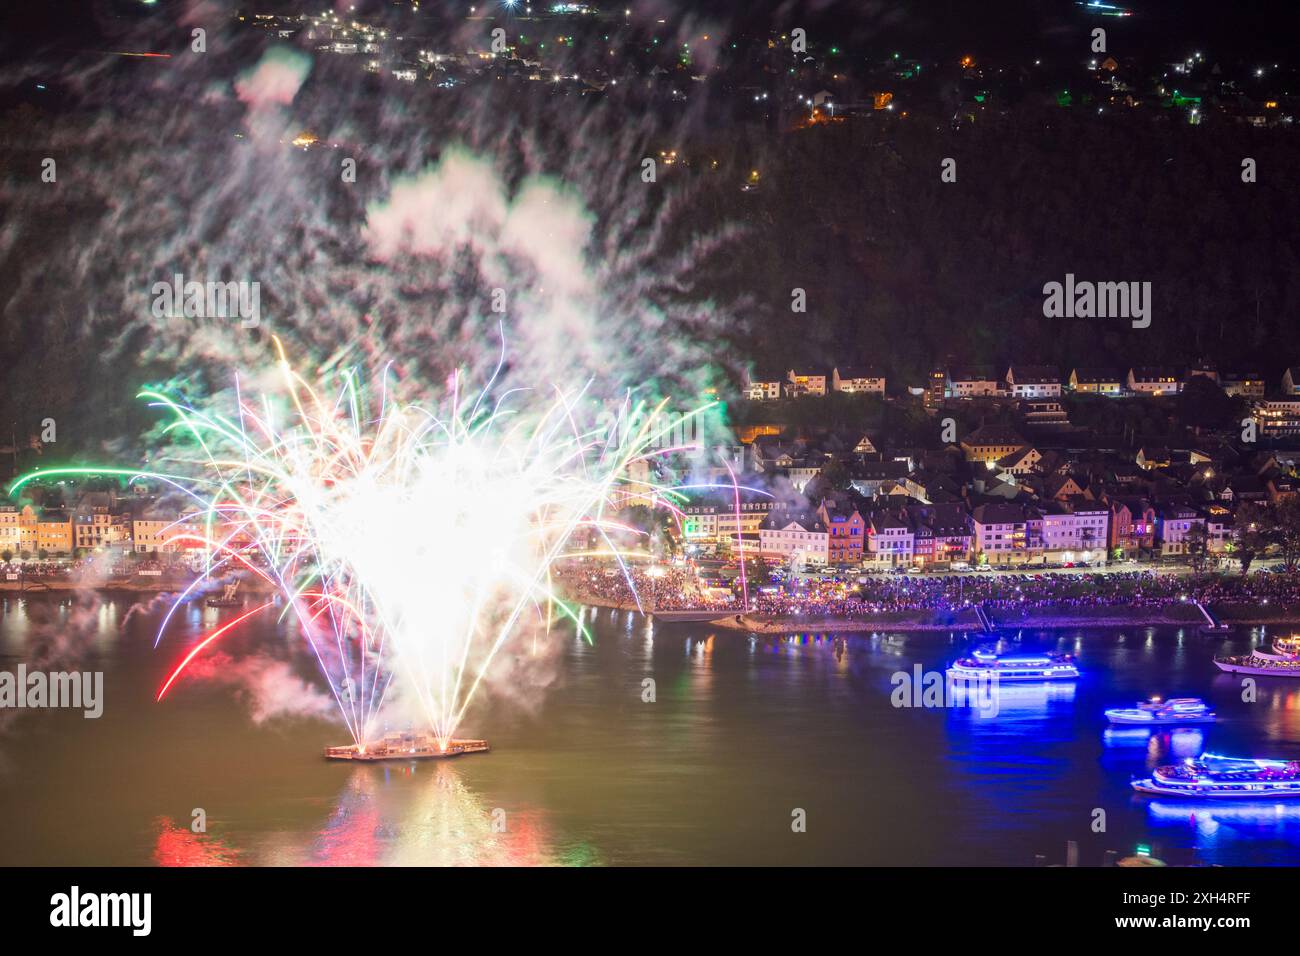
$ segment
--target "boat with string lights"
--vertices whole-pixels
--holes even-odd
[[[1105,711],[1105,715],[1111,724],[1148,726],[1161,725],[1173,725],[1178,726],[1213,722],[1217,719],[1214,711],[1201,698],[1172,698],[1164,702],[1157,696],[1141,703],[1132,708],[1113,708]]]
[[[1037,682],[1078,679],[1079,672],[1070,655],[1043,653],[1000,653],[990,647],[981,647],[974,650],[969,656],[960,658],[947,668],[949,678],[963,680],[985,680]]]
[[[1181,763],[1156,768],[1151,777],[1131,781],[1132,788],[1141,794],[1198,799],[1271,799],[1300,797],[1300,762],[1294,761],[1228,757],[1212,754],[1204,754],[1196,758],[1188,757]]]
[[[1254,651],[1254,655],[1267,660],[1288,661],[1300,661],[1300,635],[1292,635],[1280,637],[1274,639],[1268,652],[1258,650]]]
[[[1224,672],[1254,676],[1300,678],[1300,659],[1292,659],[1256,652],[1248,655],[1219,657],[1214,658],[1215,665]]]
[[[370,762],[375,761],[442,759],[473,753],[487,752],[491,749],[486,741],[469,739],[452,739],[441,745],[435,736],[426,732],[412,731],[400,731],[387,734],[377,742],[365,745],[334,746],[325,748],[324,755],[326,759]]]

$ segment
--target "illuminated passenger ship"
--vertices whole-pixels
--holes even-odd
[[[1240,799],[1300,797],[1300,762],[1292,761],[1231,758],[1205,753],[1199,758],[1188,757],[1183,763],[1158,767],[1149,778],[1133,780],[1131,786],[1140,793],[1181,798],[1235,798]]]
[[[1213,662],[1221,671],[1256,676],[1300,678],[1300,659],[1289,658],[1256,652],[1249,655],[1241,656],[1215,657]]]
[[[957,660],[948,668],[947,673],[950,678],[968,680],[987,680],[994,677],[999,681],[1030,681],[1035,682],[1076,679],[1080,674],[1069,655],[1045,654],[1001,654],[984,646],[973,651],[971,655]]]
[[[324,755],[327,759],[336,760],[372,761],[448,758],[470,753],[487,752],[490,748],[485,740],[452,739],[442,748],[435,736],[426,732],[414,731],[400,731],[387,734],[379,741],[362,746],[356,744],[344,746],[326,747]]]
[[[1106,718],[1114,724],[1151,726],[1156,725],[1184,725],[1213,722],[1217,716],[1201,698],[1173,698],[1164,702],[1157,697],[1131,708],[1113,708],[1105,711]]]
[[[1300,635],[1291,635],[1286,637],[1275,638],[1271,646],[1271,652],[1267,652],[1256,650],[1253,655],[1267,660],[1290,661],[1300,661]]]

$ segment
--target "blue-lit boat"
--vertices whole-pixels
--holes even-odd
[[[1140,793],[1161,796],[1200,799],[1271,799],[1300,797],[1300,762],[1226,757],[1205,753],[1197,759],[1189,757],[1179,764],[1158,767],[1149,778],[1132,780],[1131,786]]]
[[[1164,702],[1157,697],[1131,708],[1113,708],[1105,711],[1105,716],[1113,724],[1150,726],[1159,725],[1185,725],[1216,721],[1216,713],[1200,698],[1173,698]]]
[[[948,678],[964,680],[985,680],[1038,682],[1075,679],[1080,675],[1070,656],[1044,653],[1010,654],[1001,654],[989,648],[982,647],[973,651],[969,656],[956,660],[947,670]]]

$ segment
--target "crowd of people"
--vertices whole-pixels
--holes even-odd
[[[733,603],[730,599],[720,600],[721,594],[710,591],[697,575],[683,568],[655,566],[650,568],[631,566],[624,567],[608,564],[581,563],[560,565],[555,571],[554,578],[562,593],[577,600],[623,607],[641,606],[646,610],[673,610],[712,606],[727,606]]]
[[[725,589],[705,586],[691,570],[676,568],[616,568],[585,565],[563,569],[558,578],[563,589],[575,599],[635,607],[634,587],[645,610],[701,608],[742,611],[747,591],[749,612],[764,615],[848,618],[909,611],[953,611],[980,606],[992,615],[1040,610],[1064,613],[1122,606],[1151,609],[1197,600],[1207,604],[1262,604],[1280,607],[1300,607],[1300,575],[1274,573],[1177,575],[1150,571],[1127,571],[1115,573],[962,575],[926,577],[844,574],[832,579],[818,577],[761,584],[751,578],[744,589],[737,577]]]

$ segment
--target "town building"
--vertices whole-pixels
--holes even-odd
[[[818,564],[825,565],[829,562],[829,536],[825,526],[815,513],[778,511],[767,513],[760,527],[760,554],[765,558],[774,559],[796,565]]]
[[[1005,378],[1011,397],[1023,399],[1060,397],[1061,393],[1061,383],[1059,373],[1056,369],[1049,366],[1027,365],[1016,365],[1008,368]]]
[[[1150,502],[1140,497],[1123,496],[1110,499],[1109,535],[1108,543],[1112,556],[1118,559],[1128,559],[1153,552],[1156,544],[1156,513]]]
[[[881,395],[885,394],[886,378],[883,370],[873,366],[847,366],[842,369],[837,366],[832,371],[832,386],[834,391],[850,394],[874,394]]]
[[[818,373],[806,371],[803,372],[792,370],[788,372],[786,387],[786,394],[792,397],[813,396],[825,396],[827,392],[827,376],[823,373]]]
[[[1247,372],[1231,372],[1224,374],[1220,383],[1225,393],[1230,396],[1238,396],[1251,399],[1262,399],[1266,394],[1265,380],[1263,374],[1256,371]]]
[[[9,504],[0,504],[0,555],[7,553],[12,557],[20,555],[22,548],[22,532],[20,524],[20,512],[16,506]]]
[[[1071,564],[1105,561],[1107,549],[1109,516],[1108,509],[1100,504],[1081,505],[1052,501],[1040,507],[1042,519],[1041,541],[1045,559],[1050,563]]]
[[[1140,395],[1156,397],[1176,395],[1180,393],[1182,385],[1173,369],[1157,367],[1134,367],[1129,370],[1127,381],[1127,387],[1130,392]]]
[[[1081,394],[1095,394],[1113,397],[1121,395],[1124,387],[1123,378],[1117,370],[1108,368],[1075,368],[1070,375],[1068,384],[1070,391]]]
[[[984,397],[996,397],[1003,388],[996,376],[994,369],[989,366],[956,366],[948,368],[947,389],[948,397],[960,399]]]
[[[881,508],[871,513],[867,533],[867,560],[876,567],[894,567],[912,565],[915,551],[915,537],[912,524],[905,508]]]
[[[972,554],[982,563],[999,566],[1027,563],[1041,554],[1041,520],[1037,515],[1033,515],[1021,504],[1009,502],[983,503],[972,510],[970,520],[972,531]]]
[[[1001,425],[986,425],[978,428],[960,440],[960,445],[968,461],[985,463],[991,467],[998,461],[1019,450],[1027,444],[1023,438],[1012,429]]]
[[[1189,555],[1188,535],[1191,528],[1197,526],[1205,527],[1205,519],[1199,510],[1187,504],[1177,503],[1160,504],[1156,509],[1157,523],[1157,545],[1161,557],[1175,557]]]
[[[1254,404],[1253,411],[1259,437],[1269,439],[1300,436],[1300,397],[1258,401]]]
[[[845,495],[822,500],[817,510],[818,518],[828,533],[828,563],[838,566],[856,566],[861,564],[864,558],[866,536],[865,532],[866,524],[862,516]]]

